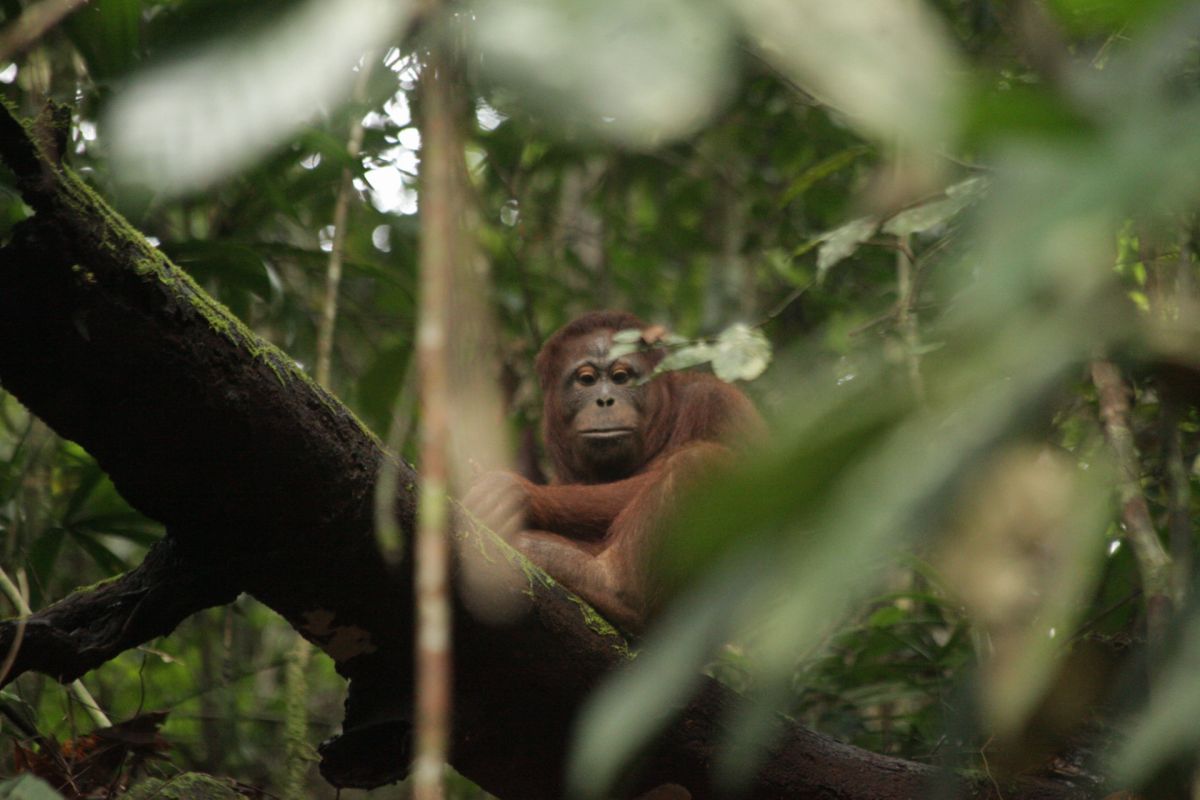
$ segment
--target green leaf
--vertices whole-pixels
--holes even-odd
[[[110,575],[115,575],[121,573],[129,568],[125,561],[114,553],[93,534],[84,530],[70,528],[66,531],[96,563]]]
[[[235,788],[231,779],[217,777],[203,773],[193,772],[183,772],[166,779],[146,777],[123,796],[128,800],[240,800],[245,796]]]
[[[870,627],[889,627],[904,621],[908,615],[901,609],[894,605],[889,605],[878,609],[872,613],[867,622]]]
[[[63,800],[63,796],[51,788],[45,781],[31,774],[25,774],[0,783],[0,799],[7,800]]]
[[[106,479],[105,473],[92,461],[84,470],[78,485],[69,498],[66,506],[60,518],[68,524],[88,500],[96,486]]]
[[[810,167],[798,177],[794,179],[780,198],[778,203],[781,207],[787,205],[804,193],[816,183],[849,166],[863,156],[871,152],[872,148],[865,145],[857,145],[842,150]]]
[[[34,578],[31,587],[30,606],[36,609],[42,604],[43,587],[49,586],[51,579],[55,577],[54,570],[66,532],[62,527],[54,526],[46,529],[34,542],[29,551],[28,566]]]
[[[412,357],[413,344],[407,335],[392,335],[387,338],[363,371],[355,389],[353,399],[356,407],[373,430],[386,437],[392,423],[393,411]]]
[[[1034,140],[1056,140],[1065,143],[1096,138],[1097,124],[1075,105],[1063,103],[1060,98],[1042,85],[1026,85],[1006,80],[1000,90],[991,82],[975,92],[963,117],[963,137],[968,148],[989,149],[997,144],[1010,142],[1018,136]]]
[[[37,720],[37,710],[32,704],[14,693],[6,689],[0,691],[0,704],[3,708],[4,723],[16,728],[22,736],[36,735],[38,731]]]
[[[20,195],[6,187],[0,185],[0,241],[7,240],[14,226],[32,215],[32,209],[26,205]]]

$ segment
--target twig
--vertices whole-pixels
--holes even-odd
[[[792,290],[789,294],[768,312],[765,318],[753,327],[762,327],[768,321],[777,317],[789,306],[803,295],[810,288],[814,285],[814,281],[809,282]]]
[[[365,99],[370,76],[375,59],[369,52],[363,57],[354,86],[351,103],[353,114],[348,134],[346,147],[349,163],[343,168],[334,207],[332,222],[334,233],[326,274],[326,283],[320,322],[318,327],[314,379],[323,386],[329,388],[334,333],[336,326],[338,296],[343,270],[350,196],[353,192],[354,166],[360,158],[364,135],[363,119],[360,107]]]
[[[897,289],[896,324],[905,344],[905,356],[910,382],[914,397],[919,405],[924,405],[926,394],[920,363],[918,320],[913,308],[916,298],[914,271],[914,259],[907,236],[897,236],[897,244],[898,250],[896,258],[897,278]]]
[[[23,570],[17,574],[19,586],[14,583],[4,570],[0,567],[0,589],[18,611],[20,618],[13,646],[10,650],[0,671],[0,685],[4,681],[19,651],[19,644],[23,637],[28,617],[33,614],[28,602],[28,587]],[[97,727],[111,727],[112,723],[81,680],[77,679],[67,686],[70,692],[82,706]]]
[[[17,572],[20,589],[12,581],[4,570],[0,567],[0,587],[18,612],[17,628],[14,636],[13,642],[0,667],[0,684],[2,686],[19,652],[30,613],[27,599],[28,595],[27,579],[23,570]]]
[[[921,371],[918,319],[914,306],[917,296],[914,272],[917,260],[911,246],[910,236],[906,234],[896,234],[895,241],[897,249],[896,264],[897,297],[896,304],[896,327],[904,343],[904,355],[913,396],[918,406],[924,406],[926,398],[925,384]],[[903,146],[896,145],[893,165],[894,175],[898,181],[906,168]]]
[[[1118,471],[1118,494],[1121,504],[1121,516],[1126,535],[1134,550],[1147,600],[1147,616],[1149,635],[1152,643],[1161,640],[1172,603],[1169,577],[1171,560],[1164,548],[1154,527],[1147,502],[1140,485],[1140,467],[1130,424],[1130,390],[1124,382],[1116,365],[1107,360],[1097,359],[1091,365],[1092,378],[1098,393],[1100,414],[1108,441],[1116,459]]]

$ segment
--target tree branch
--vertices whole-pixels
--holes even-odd
[[[12,669],[4,683],[27,671],[43,672],[64,683],[75,679],[129,649],[154,638],[169,634],[180,622],[199,610],[233,601],[238,593],[226,564],[202,564],[181,554],[175,541],[169,537],[151,548],[142,564],[118,578],[73,595],[29,616]],[[0,626],[0,651],[7,652],[19,634],[19,623],[9,622]]]

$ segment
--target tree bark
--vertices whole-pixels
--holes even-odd
[[[377,553],[373,533],[373,500],[379,467],[390,455],[347,409],[308,377],[286,355],[255,336],[208,296],[50,154],[61,134],[50,121],[24,125],[0,107],[0,157],[15,172],[25,200],[35,211],[0,252],[0,384],[62,435],[80,443],[95,457],[130,504],[167,525],[168,533],[139,567],[114,580],[75,594],[33,615],[9,679],[32,669],[67,681],[144,641],[166,634],[190,614],[248,592],[273,609],[332,658],[350,684],[343,735],[323,745],[323,774],[337,785],[368,786],[401,777],[409,735],[413,619],[411,559],[391,572]],[[527,600],[528,613],[506,626],[483,623],[456,600],[455,720],[450,763],[488,791],[505,798],[553,798],[562,796],[563,768],[576,716],[590,689],[631,656],[626,642],[587,608],[490,535],[467,531],[459,545],[484,549],[514,576],[502,589]],[[991,780],[957,780],[924,765],[872,754],[793,725],[786,728],[749,793],[759,798],[917,800],[935,796],[996,798]],[[681,783],[697,798],[723,797],[707,773],[727,711],[744,701],[714,681],[706,681],[646,757],[628,792],[664,783]],[[400,528],[412,537],[416,474],[400,463],[395,506]],[[1083,792],[1054,784],[1026,783],[1003,790],[1009,800],[1083,798]],[[17,624],[0,622],[0,652],[8,652]]]

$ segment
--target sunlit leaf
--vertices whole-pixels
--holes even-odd
[[[721,4],[683,0],[612,0],[600,4],[586,0],[483,0],[476,5],[477,44],[497,73],[521,88],[525,99],[568,122],[585,125],[597,135],[640,146],[665,142],[692,131],[712,113],[733,78],[728,56],[732,41],[727,17]]]
[[[752,380],[760,376],[770,363],[771,355],[770,343],[761,331],[742,324],[737,324],[728,328],[719,335],[717,340],[711,347],[711,359],[714,373],[723,380],[729,382],[737,380]]]
[[[180,192],[197,189],[231,174],[267,153],[322,109],[345,100],[354,77],[354,64],[364,53],[384,44],[413,9],[407,0],[332,0],[307,3],[252,39],[228,38],[192,57],[138,76],[113,102],[108,118],[116,173],[126,182],[148,183],[164,191]]]
[[[666,355],[656,368],[655,373],[659,373],[682,370],[711,361],[715,353],[714,347],[705,342],[698,342],[672,351]]]

